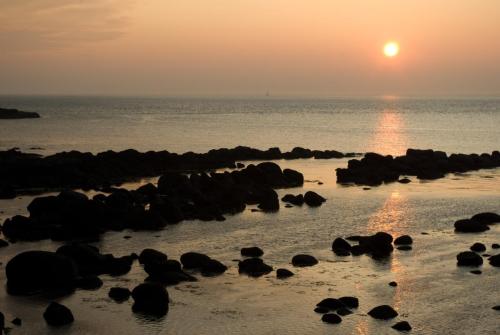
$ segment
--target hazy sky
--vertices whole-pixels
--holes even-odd
[[[494,0],[364,0],[141,0],[0,0],[0,94],[137,94],[186,95],[262,95],[268,90],[273,95],[302,95],[333,96],[374,95],[500,95],[500,0]],[[399,56],[391,59],[384,57],[381,50],[387,40],[397,40],[402,48]]]

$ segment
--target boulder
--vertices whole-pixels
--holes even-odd
[[[341,317],[336,314],[332,313],[328,313],[323,315],[321,320],[326,323],[333,324],[338,324],[342,322],[342,321]]]
[[[483,232],[489,230],[489,227],[485,224],[481,223],[481,222],[469,219],[462,219],[457,221],[456,221],[454,225],[456,233],[457,232],[470,233]]]
[[[239,273],[247,274],[248,276],[255,277],[259,277],[266,274],[270,273],[273,269],[272,267],[264,263],[262,259],[258,258],[249,258],[238,262]]]
[[[500,267],[500,254],[498,254],[493,256],[492,256],[488,258],[490,265],[496,267]]]
[[[314,312],[321,314],[325,314],[329,312],[329,309],[321,307],[316,307],[314,310]]]
[[[398,314],[391,306],[387,305],[382,305],[374,308],[369,311],[367,314],[376,319],[380,319],[384,320],[391,319],[397,316],[398,316]]]
[[[146,248],[140,253],[139,258],[139,263],[142,264],[149,264],[151,263],[162,264],[167,262],[168,258],[166,254],[162,252],[158,251],[154,249]]]
[[[304,202],[304,196],[301,194],[295,195],[291,194],[287,194],[281,199],[284,203],[285,202],[298,206],[302,206]]]
[[[208,261],[204,263],[201,269],[201,274],[204,276],[216,276],[221,274],[225,272],[228,268],[223,264],[221,262],[214,259],[209,259]]]
[[[112,299],[117,302],[122,302],[128,300],[131,294],[130,290],[127,288],[117,287],[113,287],[108,291],[108,296]]]
[[[399,322],[398,322],[391,327],[392,328],[399,331],[410,331],[412,328],[410,324],[406,321],[401,321]]]
[[[302,254],[297,254],[299,255],[295,255],[292,259],[292,264],[297,267],[307,267],[316,265],[319,261],[314,257],[310,255]]]
[[[358,298],[350,296],[345,296],[338,299],[338,300],[347,307],[350,308],[358,308],[359,304],[359,302]]]
[[[334,298],[325,298],[316,305],[318,307],[325,308],[331,311],[334,311],[338,309],[346,306],[343,302],[338,299]]]
[[[483,264],[483,260],[481,256],[480,257],[477,253],[470,251],[460,252],[456,257],[457,259],[457,266],[479,266]]]
[[[478,252],[482,252],[486,251],[486,247],[483,243],[475,242],[470,248],[471,251]]]
[[[134,303],[132,308],[135,313],[141,313],[153,315],[157,316],[161,316],[165,315],[168,311],[169,301],[169,296],[167,291],[162,285],[154,283],[143,283],[134,288],[131,295],[134,300]]]
[[[246,247],[241,249],[241,255],[245,257],[261,257],[264,253],[262,249],[258,247],[254,246],[256,247]]]
[[[342,316],[346,316],[352,314],[352,311],[347,308],[343,307],[341,308],[340,308],[335,312],[339,315]]]
[[[473,220],[482,224],[489,225],[500,222],[500,215],[496,213],[488,212],[483,212],[485,213],[480,213],[475,215],[471,217],[471,220]]]
[[[284,169],[283,172],[283,176],[285,180],[287,185],[285,186],[290,187],[298,187],[303,185],[304,181],[304,179],[303,174],[297,171],[290,169]]]
[[[8,242],[2,239],[0,239],[0,248],[6,247],[10,244]]]
[[[407,235],[403,235],[398,237],[394,240],[394,244],[397,245],[410,245],[414,242],[413,241],[411,237],[412,236]]]
[[[180,260],[184,268],[189,269],[198,269],[202,268],[204,264],[208,262],[210,259],[210,257],[204,254],[199,253],[195,252],[188,252],[181,255]]]
[[[311,191],[309,191],[305,193],[304,197],[304,201],[308,206],[313,207],[317,207],[322,205],[322,204],[327,200],[315,192]]]
[[[100,288],[103,284],[102,280],[98,277],[93,275],[88,275],[90,276],[85,276],[78,279],[77,278],[76,285],[77,287],[84,290],[95,290]]]
[[[277,278],[280,279],[284,279],[290,277],[294,275],[294,273],[287,269],[281,268],[280,268],[276,270]]]
[[[332,249],[334,253],[338,256],[349,256],[351,251],[351,246],[347,241],[342,238],[338,237],[333,241],[332,245]]]
[[[366,252],[371,254],[373,258],[381,258],[388,257],[392,253],[393,249],[392,243],[393,239],[391,235],[387,233],[383,232],[377,232],[376,234],[369,236],[362,236],[359,240],[359,244]]]
[[[78,272],[76,264],[68,257],[51,252],[43,251],[27,251],[17,255],[8,262],[6,267],[7,287],[9,294],[18,295],[30,294],[40,292],[59,292],[63,294],[70,292],[75,288]]]
[[[51,302],[43,314],[44,319],[49,325],[54,326],[61,326],[69,324],[73,322],[74,318],[72,313],[70,309],[65,306],[55,302]]]
[[[265,189],[260,192],[259,197],[259,201],[258,208],[266,212],[271,212],[278,211],[279,209],[279,202],[278,195],[275,190],[268,188],[270,189]]]

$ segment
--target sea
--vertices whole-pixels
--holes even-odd
[[[102,275],[103,287],[94,291],[77,290],[74,294],[56,300],[72,309],[75,319],[73,324],[59,328],[48,327],[41,315],[52,298],[41,296],[16,297],[5,292],[5,266],[12,257],[25,250],[56,250],[62,242],[47,241],[14,243],[0,250],[0,306],[11,334],[349,334],[363,335],[398,334],[391,326],[398,321],[408,321],[413,328],[410,334],[476,334],[493,335],[499,333],[499,313],[491,308],[500,303],[500,269],[491,266],[485,257],[481,275],[469,273],[473,268],[456,267],[456,255],[478,241],[488,246],[485,254],[498,254],[490,245],[500,242],[500,224],[481,234],[456,234],[453,229],[453,222],[485,211],[500,212],[500,168],[452,174],[435,181],[422,181],[412,177],[409,184],[390,183],[376,187],[348,186],[336,184],[335,169],[346,166],[348,159],[316,160],[275,160],[283,168],[291,168],[302,172],[306,180],[303,187],[277,191],[280,196],[315,191],[328,200],[319,208],[281,206],[277,213],[256,212],[254,205],[222,222],[185,221],[156,232],[107,232],[96,245],[102,252],[122,256],[150,247],[162,251],[174,260],[187,251],[202,252],[226,264],[229,271],[218,277],[198,277],[198,281],[168,287],[170,307],[166,317],[152,318],[132,313],[132,300],[117,304],[107,297],[108,290],[115,286],[132,288],[144,281],[146,274],[137,262],[129,274],[117,277]],[[206,152],[211,149],[244,145],[263,149],[273,147],[289,150],[296,146],[314,149],[332,149],[344,152],[375,152],[400,156],[408,148],[430,148],[452,153],[482,153],[500,149],[500,98],[401,98],[397,97],[313,99],[283,98],[209,98],[0,96],[0,107],[39,112],[41,119],[0,120],[0,150],[16,147],[43,155],[72,150],[95,152],[126,149]],[[395,237],[405,234],[413,237],[413,250],[407,251],[395,250],[389,259],[377,261],[365,256],[338,257],[330,249],[335,237],[387,231]],[[263,260],[275,269],[288,268],[296,274],[287,280],[278,280],[274,271],[257,279],[238,274],[237,260],[241,259],[240,247],[259,246],[264,250]],[[324,324],[313,308],[325,297],[357,296],[361,305],[337,325]],[[13,200],[0,200],[0,222],[16,214],[28,215],[26,208],[35,195],[23,195]],[[375,320],[366,314],[372,307],[390,304],[400,315],[388,321]],[[317,266],[295,269],[289,261],[297,253],[313,254],[319,261]],[[122,185],[129,190],[158,179],[150,178]],[[16,326],[9,322],[16,317],[22,318],[22,326]],[[397,281],[397,287],[388,286],[391,281]]]

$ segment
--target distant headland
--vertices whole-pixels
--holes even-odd
[[[26,112],[15,109],[8,109],[0,108],[0,119],[17,119],[36,118],[40,118],[39,114],[35,112]]]

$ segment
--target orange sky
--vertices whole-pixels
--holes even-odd
[[[438,1],[410,0],[345,1],[325,0],[296,1],[292,0],[217,0],[213,1],[127,0],[0,0],[0,94],[129,94],[194,95],[261,95],[268,90],[274,95],[340,96],[375,95],[500,95],[500,0],[442,0]],[[381,51],[386,40],[397,40],[401,48],[400,55],[391,59],[385,58]]]

